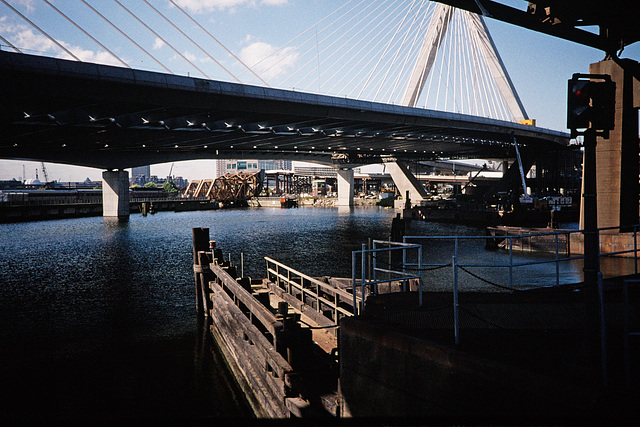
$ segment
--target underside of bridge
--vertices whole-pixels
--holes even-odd
[[[451,113],[193,78],[0,51],[0,85],[3,95],[0,105],[0,158],[43,161],[118,170],[136,166],[183,160],[225,158],[286,159],[324,163],[346,170],[356,165],[381,163],[385,161],[486,158],[514,158],[514,140],[524,150],[544,151],[568,148],[569,134],[515,123]]]

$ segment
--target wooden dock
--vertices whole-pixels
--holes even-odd
[[[345,289],[295,271],[274,260],[268,259],[268,277],[264,279],[237,278],[236,268],[223,259],[221,250],[209,243],[208,229],[194,229],[194,268],[197,296],[197,308],[208,320],[209,328],[256,416],[262,418],[274,418],[340,416],[341,406],[338,385],[338,347],[337,328],[339,320],[353,313],[353,295]]]

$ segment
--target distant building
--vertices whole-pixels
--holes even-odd
[[[267,171],[272,170],[292,170],[292,162],[289,160],[264,160],[250,159],[232,160],[220,159],[216,161],[217,177],[228,173],[249,172],[257,172],[261,170]]]
[[[151,181],[150,165],[146,165],[148,166],[144,166],[136,167],[132,168],[131,178],[130,180],[131,184],[143,185]]]

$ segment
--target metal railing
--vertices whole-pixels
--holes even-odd
[[[426,268],[439,268],[452,267],[452,284],[454,319],[454,331],[456,343],[459,343],[459,306],[458,302],[459,286],[459,269],[498,288],[512,292],[516,290],[514,284],[514,269],[521,267],[548,264],[555,264],[555,286],[560,286],[560,264],[585,258],[582,254],[572,255],[568,247],[566,255],[560,256],[559,236],[565,236],[569,240],[571,234],[583,234],[585,230],[563,230],[550,232],[513,235],[456,236],[406,236],[402,239],[404,243],[420,241],[446,240],[455,243],[450,263],[424,263],[421,256],[414,262],[404,262],[404,269],[416,269],[420,271]],[[496,258],[490,263],[460,262],[460,242],[466,240],[491,240],[493,239],[504,239],[504,249],[509,251],[508,263],[500,263]],[[514,255],[514,248],[523,248],[523,243],[527,238],[531,247],[532,237],[550,237],[554,244],[553,259],[516,261]],[[491,282],[471,272],[469,268],[481,268],[485,269],[502,268],[508,268],[508,284],[504,285]],[[626,249],[608,252],[598,252],[599,258],[616,256],[633,253],[634,273],[638,274],[638,251],[637,236],[640,225],[623,227],[626,230],[633,229],[633,249]],[[600,232],[608,230],[621,230],[622,227],[606,227],[598,229],[598,241],[600,241]],[[513,243],[519,241],[517,245]]]
[[[345,304],[350,305],[352,300],[354,306],[353,310],[354,314],[360,301],[360,299],[346,291],[300,272],[268,257],[264,257],[267,264],[267,279],[274,283],[280,288],[304,302],[309,301],[315,301],[316,310],[322,314],[322,307],[329,307],[333,314],[333,321],[337,323],[340,316],[351,316],[353,312],[341,306]]]
[[[358,283],[361,287],[362,311],[365,307],[367,285],[371,294],[378,294],[378,285],[386,283],[389,287],[389,293],[394,283],[402,284],[402,290],[406,291],[411,280],[416,280],[418,284],[418,291],[419,306],[422,306],[422,287],[421,274],[412,274],[407,272],[407,261],[408,251],[415,251],[418,262],[418,272],[422,267],[422,245],[378,240],[372,240],[372,248],[368,249],[366,244],[362,243],[362,250],[352,252],[352,282],[354,305],[354,314],[356,314],[356,299]],[[402,255],[401,271],[395,269],[392,259],[394,254]],[[379,255],[384,253],[388,254],[387,261],[379,259]],[[360,256],[360,276],[358,279],[358,256]],[[378,277],[379,273],[383,273],[388,277],[382,278]],[[387,264],[380,268],[379,263]],[[379,247],[384,245],[388,247]],[[366,274],[369,269],[369,275]]]

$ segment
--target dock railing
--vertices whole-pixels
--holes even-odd
[[[319,313],[324,313],[326,308],[333,313],[333,320],[336,324],[341,316],[350,316],[355,312],[355,308],[351,310],[347,307],[352,306],[357,307],[362,299],[342,289],[335,287],[316,278],[307,275],[269,257],[264,257],[267,265],[267,279],[283,290],[299,299],[300,301],[309,305],[313,304]]]
[[[547,232],[511,235],[457,236],[403,236],[403,243],[441,240],[452,241],[454,246],[450,263],[434,263],[424,262],[421,256],[414,262],[408,262],[405,257],[404,269],[420,272],[431,269],[452,267],[451,284],[453,296],[454,324],[454,331],[456,344],[459,340],[459,306],[458,302],[459,288],[459,269],[476,278],[502,290],[512,292],[517,291],[514,285],[514,273],[516,268],[536,265],[555,264],[555,282],[552,286],[560,286],[560,264],[584,259],[584,254],[572,254],[568,243],[565,250],[566,254],[561,256],[560,240],[563,236],[569,241],[571,234],[583,234],[585,230],[558,230]],[[491,263],[481,262],[463,262],[460,258],[460,242],[468,240],[494,240],[497,238],[505,240],[504,249],[509,252],[508,262],[499,262],[499,257],[495,257]],[[518,250],[525,251],[523,242],[529,241],[529,247],[533,238],[550,238],[554,243],[553,259],[516,261],[513,254]],[[607,252],[598,251],[598,259],[631,254],[634,262],[633,273],[638,275],[638,231],[640,225],[620,227],[604,227],[597,230],[599,243],[603,231],[616,230],[624,231],[633,230],[633,247],[628,249],[615,250]],[[470,271],[471,268],[493,269],[502,268],[508,268],[508,283],[503,285],[489,281]],[[422,292],[419,292],[420,304],[422,304]]]
[[[356,298],[358,293],[357,287],[360,286],[360,297],[362,301],[361,312],[365,309],[367,287],[370,294],[378,294],[380,284],[387,284],[390,293],[394,284],[401,284],[400,290],[406,291],[412,280],[417,282],[419,305],[422,306],[422,283],[421,279],[422,259],[422,245],[380,240],[372,240],[372,247],[368,249],[366,244],[362,243],[362,250],[352,252],[352,286],[354,314],[357,314]],[[409,272],[407,258],[413,253],[417,260],[418,274]],[[358,266],[360,266],[360,275],[358,275]]]

